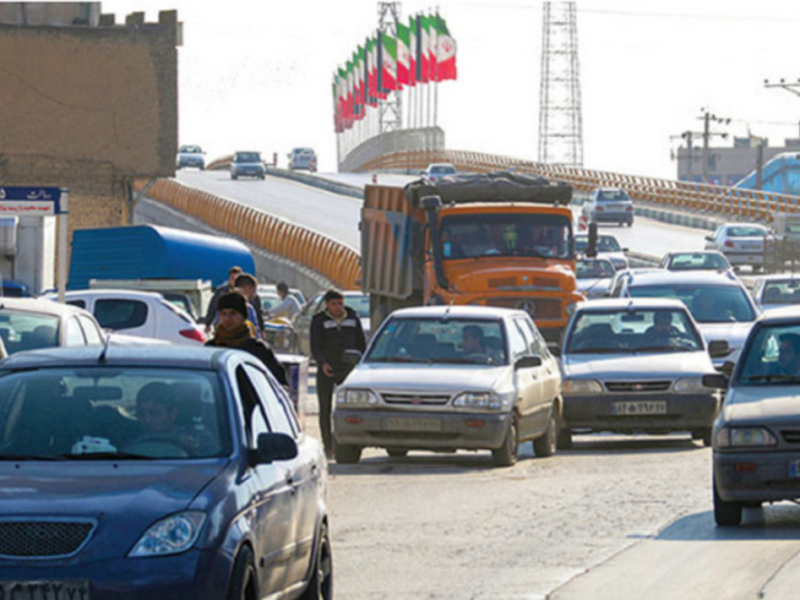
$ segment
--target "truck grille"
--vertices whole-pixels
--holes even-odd
[[[18,521],[0,521],[0,556],[26,558],[49,557],[63,557],[73,555],[85,544],[94,528],[94,524],[87,522],[51,521],[41,520],[20,520]]]
[[[514,308],[527,311],[535,321],[539,319],[557,319],[561,318],[561,301],[558,299],[551,299],[523,297],[509,297],[505,298],[488,298],[485,305],[507,308]]]
[[[634,393],[659,392],[668,390],[671,385],[671,381],[627,381],[625,382],[605,382],[606,389],[610,392]]]
[[[449,395],[406,394],[396,393],[382,393],[382,398],[387,404],[402,405],[442,405],[447,403],[450,399]]]

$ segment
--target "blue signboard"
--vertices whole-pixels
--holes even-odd
[[[64,201],[66,196],[65,191],[57,187],[0,187],[0,214],[13,214],[23,216],[44,216],[66,214],[66,207],[62,201],[62,194]]]

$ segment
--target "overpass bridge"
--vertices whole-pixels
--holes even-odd
[[[432,162],[451,162],[461,171],[486,172],[511,169],[569,183],[579,192],[587,192],[598,186],[624,187],[637,202],[640,218],[631,230],[612,230],[624,247],[636,252],[658,256],[675,249],[701,249],[709,226],[715,222],[744,220],[771,223],[775,213],[796,213],[800,211],[800,197],[782,194],[547,165],[512,158],[473,152],[446,150],[404,150],[371,157],[355,167],[353,173],[307,175],[273,170],[265,181],[231,181],[226,170],[213,170],[213,166],[225,168],[225,158],[215,163],[205,172],[180,172],[175,180],[160,180],[148,193],[149,197],[223,234],[235,236],[276,258],[287,261],[291,269],[311,271],[319,275],[315,285],[333,284],[343,288],[357,288],[360,280],[359,245],[360,192],[377,172],[382,184],[403,185]],[[672,224],[640,217],[655,213],[666,215]]]

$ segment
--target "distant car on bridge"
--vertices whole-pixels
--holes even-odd
[[[266,174],[266,170],[261,158],[260,153],[252,151],[241,151],[235,153],[230,167],[230,176],[233,181],[243,176],[253,177],[264,180]]]
[[[185,167],[195,167],[200,170],[204,170],[205,164],[204,156],[205,154],[200,146],[192,145],[184,145],[179,147],[176,163],[176,169],[179,170]]]
[[[307,170],[312,172],[316,171],[317,165],[317,158],[313,149],[309,148],[294,148],[288,156],[289,160],[289,170]]]
[[[627,269],[629,265],[626,253],[629,249],[621,247],[618,241],[614,236],[604,234],[598,236],[597,244],[598,256],[608,258],[617,270]],[[576,255],[581,255],[585,253],[588,246],[588,234],[576,234],[574,239]]]
[[[614,222],[620,225],[632,226],[634,218],[634,209],[632,201],[626,192],[620,188],[604,188],[595,188],[581,210],[588,222],[602,223],[609,222]]]
[[[443,177],[457,174],[457,170],[452,164],[446,163],[435,163],[428,166],[426,170],[422,172],[423,177],[430,183],[434,184]]]
[[[731,264],[735,267],[748,265],[755,271],[762,270],[766,261],[768,252],[774,247],[774,237],[770,229],[760,224],[754,223],[729,223],[720,225],[712,235],[706,236],[705,250],[717,250],[723,253]]]

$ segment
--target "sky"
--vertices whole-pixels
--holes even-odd
[[[731,136],[767,136],[773,146],[783,145],[783,139],[800,137],[800,97],[782,89],[765,88],[764,81],[799,81],[800,63],[797,41],[800,28],[800,1],[674,0],[668,3],[624,0],[578,0],[576,4],[585,168],[674,179],[678,168],[671,155],[682,141],[672,138],[687,130],[701,131],[703,109],[732,122],[711,129],[729,135],[727,142],[715,137],[712,145],[731,145]],[[378,3],[371,0],[231,0],[225,3],[194,0],[112,0],[101,3],[103,13],[115,13],[120,23],[129,12],[144,11],[148,21],[157,21],[159,10],[176,10],[184,28],[184,44],[179,50],[179,144],[201,144],[212,158],[243,149],[259,149],[269,161],[276,151],[281,165],[293,146],[311,146],[317,151],[321,171],[336,171],[336,143],[332,118],[331,74],[378,25]],[[523,0],[443,0],[434,5],[408,0],[401,2],[402,17],[438,8],[457,44],[458,80],[439,84],[438,124],[445,130],[447,149],[478,151],[537,161],[543,3]]]

